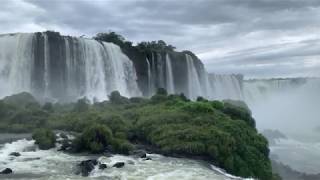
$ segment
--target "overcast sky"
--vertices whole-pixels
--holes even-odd
[[[52,30],[58,31],[65,35],[72,35],[77,36],[84,35],[91,37],[99,32],[105,32],[110,30],[118,32],[133,42],[162,39],[175,46],[180,50],[190,50],[194,52],[201,58],[209,72],[224,73],[241,73],[248,77],[281,77],[304,76],[320,76],[320,0],[1,0],[0,13],[0,33],[25,32]]]

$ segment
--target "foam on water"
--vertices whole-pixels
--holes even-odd
[[[154,154],[148,154],[148,157],[152,158],[152,160],[145,160],[128,156],[119,155],[115,155],[111,157],[99,157],[98,160],[102,163],[107,164],[108,168],[104,170],[98,169],[98,165],[90,174],[89,177],[82,177],[75,174],[77,165],[80,161],[95,158],[90,156],[69,154],[61,152],[56,149],[46,150],[38,150],[35,146],[33,140],[22,139],[11,143],[7,143],[2,146],[0,150],[0,170],[7,168],[12,168],[15,174],[0,177],[3,179],[34,179],[45,180],[49,179],[56,180],[63,180],[68,179],[72,180],[85,179],[115,179],[124,180],[128,179],[137,180],[145,180],[143,179],[154,180],[171,179],[173,180],[182,178],[188,180],[208,180],[206,179],[218,180],[241,179],[230,175],[226,173],[222,170],[218,170],[215,166],[208,166],[204,162],[181,158],[172,158]],[[111,166],[117,162],[125,162],[125,166],[122,168],[115,168]],[[22,155],[18,157],[8,156],[12,152],[18,152]]]

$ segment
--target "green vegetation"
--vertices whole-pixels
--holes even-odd
[[[82,151],[84,150],[89,151],[93,153],[101,153],[106,149],[109,144],[111,144],[112,138],[112,133],[110,129],[105,125],[102,125],[94,124],[84,129],[83,133],[75,140],[74,145],[77,151]]]
[[[32,137],[35,141],[35,144],[37,144],[40,150],[46,150],[55,147],[56,138],[54,132],[53,134],[52,130],[46,129],[37,129],[33,132]]]
[[[93,36],[94,39],[99,41],[110,42],[115,44],[121,47],[126,49],[129,48],[134,48],[140,51],[140,52],[155,51],[173,51],[177,48],[171,45],[168,45],[165,41],[161,40],[148,42],[140,42],[135,46],[134,47],[132,42],[126,40],[123,36],[116,33],[116,32],[111,31],[107,33],[98,33],[94,38]]]
[[[126,154],[135,147],[136,143],[147,145],[166,155],[180,155],[191,157],[200,156],[233,174],[245,177],[256,177],[263,180],[273,179],[269,157],[268,141],[255,129],[255,123],[246,105],[238,101],[210,101],[200,97],[196,102],[189,101],[184,95],[168,95],[164,89],[159,89],[156,95],[149,99],[141,98],[124,98],[118,92],[114,92],[109,96],[110,100],[98,103],[90,104],[86,99],[82,99],[75,103],[65,104],[46,104],[38,107],[30,106],[20,107],[10,102],[0,101],[0,130],[26,132],[41,127],[45,128],[79,132],[80,134],[72,144],[77,151],[87,151],[93,153],[100,153],[106,150],[116,153]],[[39,145],[43,142],[54,142],[47,130],[39,130],[33,135]]]

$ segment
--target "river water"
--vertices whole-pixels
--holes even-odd
[[[34,144],[34,140],[22,138],[22,136],[18,136],[19,140],[15,140],[12,142],[2,143],[0,146],[0,171],[6,168],[10,168],[15,172],[10,175],[0,175],[0,179],[12,179],[27,180],[31,179],[44,180],[77,180],[86,179],[109,180],[166,180],[168,179],[173,180],[177,179],[192,180],[221,180],[242,179],[225,173],[220,169],[214,166],[201,161],[193,160],[182,158],[171,158],[156,154],[147,154],[153,160],[144,160],[140,158],[135,158],[130,156],[114,155],[111,157],[96,157],[85,155],[68,154],[57,150],[57,148],[48,150],[39,150]],[[78,163],[83,160],[92,159],[97,158],[102,163],[107,164],[108,168],[104,170],[100,170],[97,166],[90,174],[89,177],[83,177],[79,175],[76,175]],[[117,162],[126,162],[125,166],[122,168],[112,168],[112,165]],[[8,135],[0,135],[0,140],[4,141],[4,139],[13,139]],[[22,155],[18,157],[10,156],[11,152],[18,152]]]

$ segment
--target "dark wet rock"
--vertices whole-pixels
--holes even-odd
[[[13,173],[12,169],[8,168],[4,169],[4,170],[0,172],[0,174],[12,174]]]
[[[146,158],[147,155],[145,154],[147,154],[146,151],[142,150],[133,150],[135,151],[131,151],[130,154],[131,155],[135,156],[133,157],[142,158]]]
[[[22,155],[18,152],[13,152],[8,155],[12,156],[16,156],[17,157]]]
[[[105,164],[101,164],[98,166],[100,167],[98,168],[102,170],[107,168],[107,165]]]
[[[121,168],[124,167],[125,163],[123,162],[118,162],[116,163],[111,167]]]
[[[67,139],[68,139],[68,136],[64,133],[60,133],[60,138]]]
[[[99,162],[95,159],[91,159],[93,160],[89,160],[81,161],[79,165],[78,163],[79,170],[78,174],[81,174],[83,176],[88,176],[90,173],[98,163]]]
[[[152,158],[148,157],[147,157],[143,160],[152,160]]]
[[[72,149],[72,141],[68,140],[69,139],[65,139],[61,141],[61,146],[59,150],[57,151],[67,151]]]

